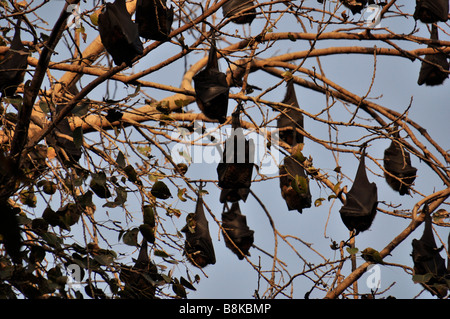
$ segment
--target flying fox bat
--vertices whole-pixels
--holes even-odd
[[[410,155],[397,141],[393,140],[384,153],[384,168],[388,173],[385,173],[385,178],[390,187],[402,195],[409,194],[409,189],[416,177],[417,169],[411,165]],[[397,131],[392,135],[396,138],[400,138],[399,132]],[[396,177],[394,177],[388,174],[389,173]]]
[[[431,274],[432,276],[427,282],[422,284],[431,294],[442,298],[447,295],[448,286],[444,277],[448,274],[445,264],[445,260],[441,257],[440,252],[442,248],[438,249],[434,238],[432,227],[432,222],[428,206],[426,203],[422,212],[425,214],[425,225],[422,237],[419,239],[412,239],[412,256],[414,264],[414,275],[422,275]]]
[[[231,0],[226,2],[222,7],[224,17],[230,17],[233,22],[237,24],[244,24],[248,23],[249,25],[253,21],[256,16],[256,9],[251,7],[255,6],[252,0]]]
[[[367,2],[367,0],[340,0],[340,2],[342,2],[344,6],[351,10],[352,14],[354,15],[358,13],[361,13],[361,10],[366,6]]]
[[[157,273],[157,268],[155,264],[149,260],[147,241],[144,239],[140,249],[138,257],[133,267],[123,266],[122,265],[119,278],[124,282],[125,286],[123,290],[119,293],[123,298],[132,299],[155,299],[156,283],[160,276]]]
[[[180,230],[185,233],[185,252],[190,262],[197,267],[202,268],[210,264],[215,264],[216,261],[214,249],[208,226],[208,222],[204,212],[203,201],[200,193],[201,189],[200,187],[198,198],[197,200],[195,213],[190,213],[186,218],[187,224]]]
[[[375,183],[370,183],[367,177],[365,165],[365,149],[364,149],[360,159],[358,168],[354,182],[350,190],[347,194],[345,204],[341,207],[340,212],[341,218],[346,227],[351,231],[355,230],[357,234],[366,230],[370,227],[375,217],[378,202],[377,197],[377,187]]]
[[[229,86],[227,82],[225,73],[220,72],[217,57],[217,50],[215,45],[214,34],[212,41],[207,64],[205,68],[193,77],[195,93],[196,93],[196,101],[200,109],[206,117],[214,120],[218,120],[221,124],[225,122],[227,113],[228,105]]]
[[[241,213],[239,205],[239,202],[234,202],[231,207],[227,212],[222,213],[222,226],[224,234],[224,238],[226,246],[234,253],[235,253],[240,260],[244,259],[244,255],[250,256],[249,250],[253,243],[254,239],[254,231],[250,229],[247,225],[246,216]],[[239,250],[232,244],[234,243],[239,249]]]
[[[138,0],[136,7],[136,22],[138,25],[139,35],[144,38],[149,40],[168,41],[171,30],[171,26],[173,21],[174,11],[173,7],[169,8],[166,4],[166,0]]]
[[[424,23],[435,23],[439,21],[446,22],[448,18],[449,6],[449,0],[416,0],[416,4],[415,11],[413,15],[415,20],[419,20]]]
[[[143,46],[139,37],[138,26],[131,20],[131,16],[127,10],[125,0],[115,0],[114,3],[107,3],[98,18],[99,33],[103,44],[108,53],[112,56],[113,60],[116,65],[121,65],[124,61],[130,68],[132,65],[132,60],[137,56],[143,53]]]
[[[28,51],[22,44],[20,32],[20,26],[21,20],[19,19],[16,24],[14,36],[8,51],[0,62],[0,93],[5,97],[9,97],[14,96],[18,85],[19,85],[23,82],[25,73],[27,66]]]
[[[448,60],[448,56],[444,53],[440,52],[436,54],[429,54],[425,56],[424,60],[432,63],[436,65],[433,65],[426,62],[422,61],[421,67],[417,84],[421,85],[425,83],[425,85],[430,86],[440,85],[447,79],[448,75],[445,71],[449,71],[450,67]],[[430,39],[434,40],[438,40],[438,33],[436,25],[432,25],[431,34]],[[433,45],[429,45],[429,47],[433,47]],[[442,67],[443,72],[439,67]]]
[[[47,144],[53,147],[59,154],[62,150],[68,155],[69,159],[77,163],[81,157],[81,149],[75,145],[74,141],[61,136],[58,136],[57,133],[60,133],[68,136],[73,137],[73,132],[70,126],[68,119],[64,118],[57,124],[55,128],[46,138]],[[61,107],[58,104],[56,111],[57,115],[60,111]]]
[[[245,137],[240,122],[239,114],[242,106],[240,104],[237,109],[232,115],[232,133],[225,143],[224,151],[222,157],[222,161],[217,165],[218,181],[218,185],[223,189],[219,200],[223,203],[226,201],[236,201],[241,199],[245,201],[248,195],[252,177],[254,164],[254,156],[255,148],[253,139],[247,140]]]
[[[286,203],[289,211],[296,210],[301,214],[303,209],[311,207],[311,196],[308,179],[304,169],[299,162],[294,156],[286,156],[283,161],[283,165],[281,165],[279,170],[280,178],[280,187],[282,196]]]
[[[303,127],[303,115],[301,112],[291,108],[285,108],[277,120],[277,129],[284,129],[291,128],[287,130],[280,130],[279,133],[280,140],[281,140],[291,146],[295,146],[296,144],[303,143],[303,135],[297,132],[296,127]],[[287,84],[287,90],[284,99],[282,103],[290,105],[295,108],[299,108],[298,102],[296,96],[293,82],[291,79]]]
[[[6,252],[11,258],[15,263],[21,263],[22,259],[20,249],[22,245],[21,229],[20,228],[17,214],[20,212],[20,209],[14,208],[6,201],[0,201],[0,231],[1,239],[0,241],[4,246]]]

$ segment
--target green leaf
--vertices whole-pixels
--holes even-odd
[[[162,199],[167,199],[172,196],[169,189],[165,183],[161,181],[158,181],[154,183],[151,190],[151,194],[157,198]]]
[[[32,208],[35,208],[37,203],[37,198],[34,192],[33,187],[29,187],[28,189],[24,189],[20,192],[19,196],[21,203],[28,206]]]
[[[126,231],[124,235],[123,236],[123,241],[126,245],[133,246],[138,246],[137,239],[138,234],[139,232],[139,228],[133,228],[133,229]]]
[[[350,255],[354,255],[354,254],[358,253],[359,249],[355,247],[353,248],[347,247],[346,251],[347,249],[347,251]]]
[[[333,190],[336,194],[338,192],[340,188],[341,182],[338,182],[338,183],[334,185]]]
[[[129,165],[125,167],[124,170],[127,175],[129,181],[133,183],[139,183],[139,182],[136,171],[135,170],[132,165]]]
[[[378,251],[370,247],[367,248],[361,251],[362,255],[362,257],[365,261],[372,262],[376,263],[383,264],[383,260],[380,255]]]
[[[166,258],[170,257],[171,256],[164,251],[162,250],[155,250],[154,253],[154,255],[159,257]]]
[[[50,108],[47,102],[43,101],[40,101],[39,104],[40,109],[45,113],[50,113]]]
[[[314,203],[315,207],[317,207],[321,206],[323,201],[326,199],[322,198],[319,198],[317,199],[316,199]]]
[[[98,26],[98,20],[99,14],[96,12],[95,12],[90,15],[89,16],[90,20],[93,25]]]
[[[185,194],[186,190],[186,188],[182,188],[184,189],[180,189],[178,190],[178,194],[177,194],[179,199],[184,202],[188,201],[182,196]]]
[[[89,109],[90,103],[84,102],[80,102],[72,109],[71,113],[76,116],[79,117],[81,117],[87,114]]]
[[[124,168],[126,165],[125,157],[123,153],[121,152],[123,151],[119,151],[119,153],[117,157],[116,162],[117,163],[119,167]]]
[[[428,273],[423,275],[419,275],[417,274],[412,276],[412,281],[413,279],[414,283],[418,283],[425,284],[429,282],[429,281],[433,276],[433,274],[432,273]]]
[[[297,41],[296,40],[296,39],[289,31],[288,36],[289,40],[291,40],[293,42]]]
[[[149,243],[153,244],[155,241],[155,229],[149,225],[147,224],[141,224],[139,227],[139,229],[142,235]]]
[[[180,283],[185,287],[191,290],[196,291],[196,288],[188,281],[183,277],[181,275],[180,279]]]

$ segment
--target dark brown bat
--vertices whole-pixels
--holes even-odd
[[[174,11],[173,7],[169,8],[166,4],[166,0],[138,0],[136,7],[136,23],[138,24],[139,34],[142,37],[149,40],[168,41],[171,30],[171,26],[173,21]]]
[[[103,44],[108,53],[112,56],[113,60],[116,65],[121,65],[124,61],[130,68],[132,65],[132,60],[137,56],[143,53],[143,46],[139,37],[138,26],[131,20],[131,16],[127,10],[125,0],[115,0],[114,3],[107,3],[98,18],[98,24],[100,36]]]
[[[367,0],[340,0],[340,2],[342,2],[344,6],[351,10],[352,14],[354,15],[358,13],[361,13],[361,10],[366,6],[367,2]]]
[[[303,209],[311,207],[311,195],[309,185],[309,181],[304,169],[299,162],[294,156],[286,156],[283,161],[283,165],[281,165],[279,170],[280,178],[280,187],[282,196],[286,203],[289,211],[296,210],[301,214]]]
[[[284,108],[277,120],[277,127],[280,131],[279,132],[279,138],[284,142],[291,146],[291,147],[304,142],[303,135],[297,132],[296,128],[299,127],[303,128],[304,121],[303,116],[301,112],[291,108]],[[299,109],[297,98],[295,92],[293,80],[289,80],[287,84],[287,90],[284,99],[282,103],[290,105],[295,108]],[[285,130],[281,130],[289,128],[291,129]]]
[[[210,264],[215,264],[216,261],[214,249],[208,226],[208,222],[204,213],[203,202],[201,194],[201,186],[197,200],[195,213],[190,213],[186,218],[187,224],[180,230],[185,233],[185,252],[190,262],[197,267],[202,268]]]
[[[9,49],[2,60],[0,62],[0,92],[2,96],[7,97],[15,96],[14,95],[18,86],[23,82],[27,65],[27,60],[29,52],[22,44],[20,32],[20,26],[21,20],[19,19],[16,24],[14,36]]]
[[[377,187],[375,183],[370,183],[367,177],[365,163],[365,149],[364,149],[360,159],[358,168],[354,182],[350,190],[347,194],[345,204],[341,207],[340,212],[341,218],[346,227],[351,231],[355,230],[357,234],[366,230],[370,227],[375,217],[378,203],[377,196]]]
[[[417,169],[411,165],[410,155],[396,140],[392,140],[391,145],[384,151],[384,168],[388,173],[385,173],[385,178],[390,187],[396,191],[401,195],[409,194],[409,189],[416,177]],[[396,128],[393,135],[396,139],[400,138],[399,132]],[[388,174],[389,173],[396,177],[394,177]]]
[[[253,139],[247,140],[245,137],[240,122],[239,114],[242,106],[240,104],[237,109],[232,115],[232,133],[225,143],[224,151],[222,157],[222,161],[217,165],[218,180],[218,184],[222,189],[220,200],[222,203],[226,201],[236,201],[241,199],[245,201],[248,195],[251,183],[254,165],[254,156],[255,148]]]
[[[435,23],[439,21],[446,22],[448,18],[449,6],[449,0],[416,0],[416,4],[415,11],[413,16],[415,20],[419,20],[424,23]]]
[[[0,232],[1,238],[0,242],[3,246],[6,252],[11,258],[13,262],[21,264],[22,259],[20,250],[22,246],[22,241],[21,230],[19,225],[18,214],[21,210],[17,208],[13,208],[10,204],[5,201],[0,201]]]
[[[156,281],[163,278],[157,273],[157,268],[155,264],[149,260],[147,241],[144,239],[137,259],[133,267],[123,266],[122,265],[119,278],[124,282],[124,289],[119,293],[123,298],[130,299],[155,299]]]
[[[445,71],[449,71],[450,67],[448,60],[448,56],[442,52],[435,54],[429,54],[425,56],[424,60],[429,62],[435,64],[435,65],[430,64],[426,62],[422,61],[421,68],[419,73],[418,84],[420,85],[424,84],[430,86],[441,85],[448,77],[448,73],[444,72]],[[430,38],[433,40],[438,40],[438,33],[436,25],[432,25],[431,34]],[[434,47],[431,43],[428,47]],[[440,69],[441,66],[444,71]]]
[[[241,213],[239,205],[239,202],[234,202],[231,207],[227,212],[222,213],[222,225],[224,234],[224,238],[226,246],[234,253],[235,253],[240,260],[244,259],[244,255],[250,256],[249,250],[253,243],[254,239],[254,231],[250,229],[247,225],[246,216]],[[232,244],[234,243],[239,249],[239,250]]]
[[[214,120],[218,120],[222,125],[226,120],[228,105],[229,87],[226,78],[226,74],[219,71],[219,68],[217,56],[217,50],[215,45],[214,34],[212,41],[207,64],[205,68],[193,77],[195,93],[196,93],[196,101],[200,109],[206,117]]]
[[[423,234],[421,238],[412,240],[412,255],[414,266],[414,275],[423,275],[430,274],[431,278],[429,280],[422,284],[431,294],[442,298],[446,296],[448,288],[445,278],[448,273],[445,264],[445,259],[441,257],[440,252],[443,247],[438,249],[434,237],[432,229],[432,222],[428,206],[426,203],[422,212],[425,214],[425,224]]]
[[[57,124],[55,128],[46,138],[48,145],[54,147],[57,152],[60,153],[64,151],[71,161],[78,162],[81,157],[81,149],[75,145],[74,141],[61,136],[57,136],[57,132],[68,136],[73,137],[73,132],[70,126],[68,119],[64,118]],[[60,113],[59,112],[61,107],[57,105],[56,114]],[[66,158],[63,155],[62,158]]]
[[[226,2],[222,7],[224,17],[230,17],[233,22],[237,24],[244,24],[248,23],[249,25],[253,21],[256,16],[256,10],[257,9],[253,8],[254,4],[252,0],[231,0]]]

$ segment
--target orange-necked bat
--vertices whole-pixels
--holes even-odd
[[[445,265],[445,259],[441,257],[440,252],[443,247],[437,248],[432,229],[432,222],[428,206],[426,203],[422,212],[426,215],[424,221],[425,225],[422,237],[419,239],[412,239],[412,255],[414,266],[414,275],[425,275],[429,274],[431,277],[427,281],[422,283],[422,286],[432,294],[442,298],[447,295],[448,285],[444,277],[450,275]]]
[[[196,101],[200,109],[206,117],[214,120],[218,120],[222,125],[226,120],[228,105],[229,87],[226,78],[226,74],[219,71],[216,45],[215,44],[214,33],[213,35],[213,39],[211,43],[207,65],[203,70],[199,72],[193,77],[195,93],[196,93]]]
[[[373,182],[369,182],[366,172],[365,161],[365,148],[364,148],[359,164],[354,182],[350,190],[347,194],[345,204],[341,207],[340,212],[341,218],[346,227],[351,231],[355,230],[357,234],[366,230],[370,227],[375,217],[378,203],[377,194],[377,185]]]
[[[166,0],[138,0],[136,7],[136,22],[138,25],[139,35],[144,38],[149,40],[168,41],[174,14],[173,6],[169,8],[166,4]]]
[[[354,15],[358,13],[361,13],[361,10],[366,6],[367,2],[367,0],[340,0],[341,4],[342,2],[344,6],[351,10],[352,14]]]
[[[223,232],[227,232],[224,235],[225,245],[234,253],[235,253],[240,260],[244,259],[244,255],[250,256],[249,250],[253,243],[254,239],[254,231],[250,229],[247,225],[246,216],[242,214],[239,206],[239,202],[234,202],[229,210],[223,213],[222,214],[222,224]],[[239,249],[239,250],[232,244],[234,243]]]
[[[133,267],[125,266],[121,266],[120,278],[124,283],[124,289],[119,293],[123,298],[130,299],[155,299],[156,281],[163,278],[157,273],[157,268],[155,264],[149,260],[147,241],[144,239],[141,245],[138,257]]]
[[[296,210],[301,214],[303,209],[311,207],[311,195],[309,185],[309,180],[304,169],[299,162],[294,156],[286,156],[283,161],[283,165],[281,165],[279,170],[280,178],[280,187],[282,196],[286,203],[289,211]]]
[[[435,23],[439,21],[446,22],[448,18],[449,8],[449,0],[416,0],[416,4],[415,11],[413,16],[415,20],[419,20],[424,23]]]
[[[237,24],[244,24],[248,23],[249,25],[253,21],[256,16],[256,9],[254,8],[254,4],[252,0],[231,0],[226,2],[222,7],[224,17],[230,17],[233,22]]]
[[[201,194],[201,186],[198,192],[198,197],[196,205],[195,213],[190,213],[186,218],[186,224],[181,231],[185,233],[185,252],[190,262],[197,267],[202,268],[210,264],[215,264],[216,260],[215,255],[214,248],[210,234],[207,220],[204,212],[203,201]]]
[[[98,18],[98,24],[100,36],[103,44],[108,53],[112,56],[113,60],[116,65],[121,65],[124,61],[130,68],[132,65],[132,60],[137,56],[143,53],[143,46],[139,37],[138,26],[131,20],[131,16],[127,10],[125,0],[115,0],[114,3],[107,3]]]
[[[18,19],[15,29],[14,36],[8,51],[0,62],[0,92],[2,96],[7,97],[15,96],[14,95],[18,86],[23,82],[27,66],[27,60],[29,52],[24,46],[21,41],[20,28],[21,19]]]
[[[279,132],[279,138],[284,142],[291,146],[291,147],[303,142],[304,139],[302,134],[301,134],[295,129],[299,127],[303,128],[304,121],[302,112],[295,110],[300,108],[299,107],[294,87],[294,84],[292,80],[289,80],[287,84],[287,88],[285,96],[282,103],[287,104],[292,106],[294,108],[284,108],[277,120],[277,127],[280,131]]]
[[[424,84],[430,86],[441,85],[448,77],[448,73],[444,72],[445,71],[449,71],[450,67],[448,60],[448,56],[442,52],[435,54],[429,54],[425,56],[424,60],[432,63],[436,65],[433,65],[423,61],[422,62],[417,83],[420,85]],[[430,38],[433,40],[438,40],[438,33],[437,28],[433,23]],[[433,47],[432,43],[429,47]],[[440,67],[444,70],[443,72]]]
[[[253,139],[247,140],[244,136],[239,117],[242,105],[238,105],[237,110],[232,115],[232,135],[226,140],[221,162],[217,166],[218,180],[218,184],[222,189],[220,200],[223,204],[226,200],[232,202],[240,200],[246,201],[251,183],[254,165],[254,158],[255,148]]]
[[[396,191],[401,195],[409,194],[409,189],[416,177],[417,169],[411,165],[410,155],[396,140],[392,140],[391,145],[384,151],[384,168],[388,173],[385,173],[385,178],[390,187]],[[396,139],[400,138],[397,128],[393,135]],[[394,177],[388,174],[389,173],[396,177]]]

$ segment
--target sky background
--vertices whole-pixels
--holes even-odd
[[[421,62],[398,57],[377,56],[376,79],[369,95],[374,102],[402,113],[412,103],[408,116],[427,129],[430,136],[446,150],[450,150],[448,121],[450,117],[449,98],[449,79],[442,86],[430,87],[416,85]],[[339,252],[331,250],[329,246],[333,241],[339,242],[348,239],[349,233],[339,216],[340,202],[324,201],[321,206],[303,210],[303,214],[288,210],[280,192],[278,179],[270,179],[263,182],[254,182],[250,188],[262,201],[274,220],[276,226],[281,234],[296,236],[328,259],[339,259]],[[205,268],[204,273],[194,268],[189,275],[199,274],[202,280],[196,285],[197,291],[189,291],[188,298],[251,298],[259,285],[259,294],[263,295],[267,285],[263,280],[258,283],[258,274],[247,261],[240,261],[225,245],[218,226],[208,216],[217,262]],[[327,77],[351,92],[363,96],[369,89],[373,73],[374,57],[370,55],[344,55],[321,56],[320,61]],[[368,246],[381,250],[409,224],[409,220],[378,213],[370,229],[356,237],[356,246],[362,250]],[[247,225],[255,231],[253,244],[273,254],[273,233],[265,213],[251,193],[246,202],[240,202],[241,211],[247,218]],[[398,267],[380,266],[381,291],[392,285],[387,294],[401,298],[412,298],[421,291],[421,286],[412,283],[411,276]],[[421,197],[401,196],[389,188],[381,174],[381,170],[371,161],[365,161],[372,172],[368,172],[369,180],[377,183],[379,201],[400,204],[400,209],[410,210]],[[185,60],[180,60],[163,70],[150,74],[142,79],[176,86],[180,85],[183,70],[197,61],[204,53],[193,53]],[[314,166],[330,174],[337,165],[331,153],[318,144],[305,139],[304,155],[313,157]],[[415,185],[420,192],[427,194],[442,189],[443,185],[416,157],[412,156],[412,165],[419,169]],[[326,104],[324,96],[296,85],[295,89],[300,108],[312,114],[318,113]],[[409,238],[399,245],[385,261],[413,266],[411,256],[411,240],[422,235],[422,225]],[[166,43],[140,61],[134,68],[136,70],[156,64],[179,50],[177,45]],[[290,275],[303,270],[304,262],[284,243],[279,239],[278,257],[287,263]],[[306,50],[310,47],[308,41],[286,41],[277,43],[260,57],[269,57],[276,54]],[[186,177],[193,179],[216,179],[216,164],[195,163],[190,166]],[[209,184],[205,187],[209,194],[204,197],[205,202],[219,220],[223,208],[218,199],[220,191],[216,186]],[[398,18],[382,22],[382,26],[398,33],[409,33],[414,29],[415,20]],[[277,83],[281,80],[258,70],[249,76],[249,83],[265,89]],[[328,140],[328,126],[305,116],[304,127],[313,136]],[[339,154],[339,163],[348,178],[353,180],[359,160],[352,154]],[[63,1],[53,1],[38,12],[52,26],[63,5]],[[314,263],[320,263],[325,260],[301,242],[290,239],[300,256]],[[300,25],[290,16],[285,16],[277,24],[274,32],[303,32]],[[293,282],[294,298],[303,298],[305,293],[312,287],[312,280],[299,276]],[[237,29],[241,33],[255,35],[261,32],[265,21],[257,19],[249,26],[240,27],[229,23],[227,30]],[[316,48],[353,45],[382,46],[379,42],[353,42],[329,40],[317,42]],[[384,150],[389,146],[390,140],[377,140],[370,143],[368,153],[376,159],[382,159]],[[270,269],[272,259],[252,247],[250,259],[255,265],[261,264],[264,269]],[[367,132],[340,126],[339,131],[339,142],[356,139]],[[330,110],[334,120],[348,121],[352,115],[339,103]],[[313,201],[321,197],[326,198],[331,194],[311,179],[310,184]],[[267,100],[282,101],[286,91],[283,84],[263,97]],[[174,207],[186,212],[194,211],[195,203],[191,201],[183,203],[175,196],[171,200]],[[146,93],[156,99],[161,99],[172,94],[157,89],[145,88]],[[114,98],[121,98],[135,90],[118,83],[118,90]],[[414,13],[414,1],[397,1],[404,12]],[[106,90],[104,85],[90,93],[89,97],[101,100]],[[365,273],[359,282],[360,293],[371,292],[365,283],[370,274]],[[126,206],[140,215],[140,201],[129,200]],[[81,45],[82,51],[97,33],[86,25],[87,43]],[[442,239],[446,242],[449,228],[436,227]],[[184,214],[177,220],[170,221],[179,229],[185,224]],[[415,35],[429,37],[425,25],[419,23],[420,31]],[[99,219],[102,214],[113,213],[100,208],[103,203],[98,203],[96,215]],[[360,109],[357,120],[367,123],[368,115]],[[419,48],[417,45],[402,41],[401,47],[405,49]],[[315,58],[310,58],[304,65],[307,69],[317,65]],[[185,276],[187,271],[182,266],[174,268],[175,273]],[[322,298],[325,293],[314,290],[311,298]],[[134,251],[134,248],[118,244],[116,249]],[[228,116],[237,104],[230,99]],[[188,106],[188,110],[199,111],[195,103]],[[81,81],[81,85],[87,84],[93,77],[87,77]],[[344,268],[344,274],[350,274],[349,261]],[[440,39],[449,41],[449,36],[441,32]],[[430,298],[431,294],[425,292],[419,298]],[[342,184],[351,187],[351,183],[348,179]],[[221,69],[225,72],[226,66],[221,60]],[[39,216],[42,208],[38,207],[35,214]],[[186,37],[187,44],[193,42],[191,38]],[[380,202],[379,207],[386,209],[386,205]],[[120,209],[115,209],[113,214],[120,214]],[[347,108],[352,112],[355,106],[351,105]],[[225,44],[221,42],[217,46],[224,48]],[[364,261],[358,256],[358,265]],[[216,15],[221,19],[221,9]],[[218,126],[209,123],[208,128]],[[357,20],[360,15],[350,16]]]

